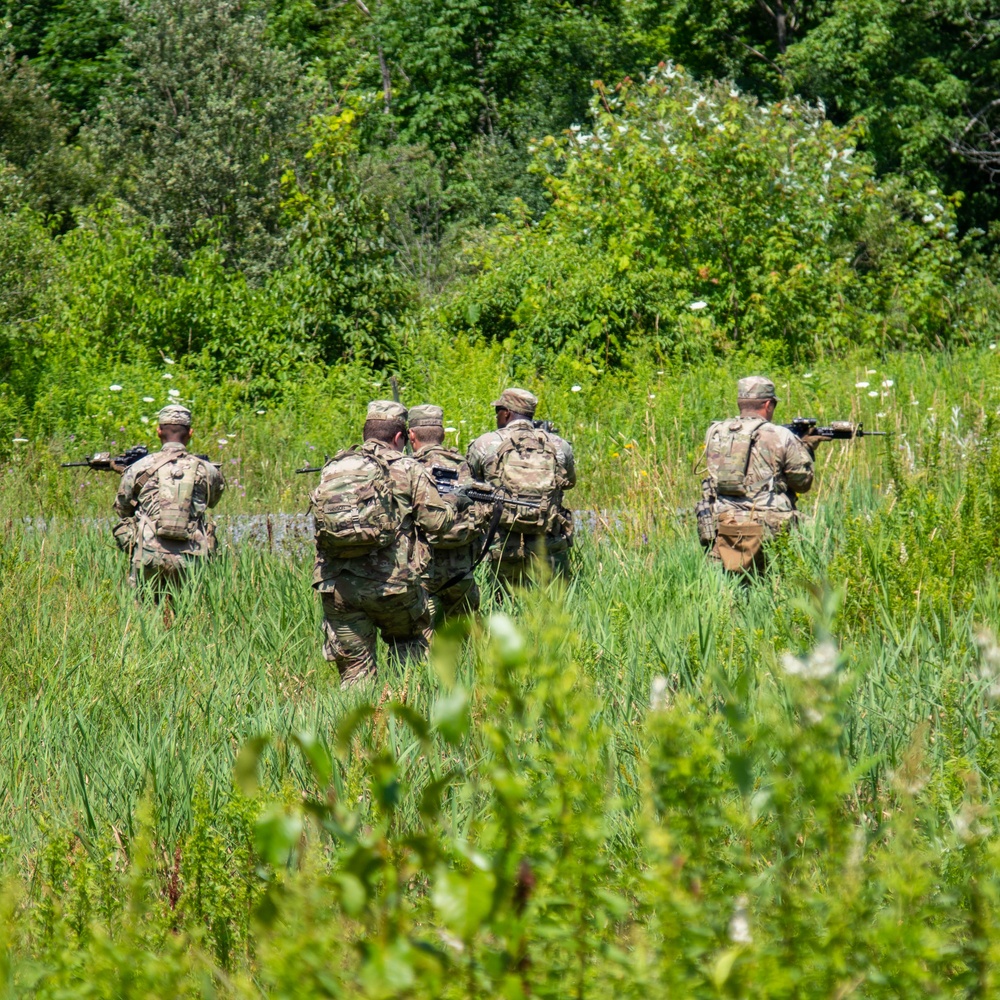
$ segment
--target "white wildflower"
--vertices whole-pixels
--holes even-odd
[[[28,443],[28,439],[21,437],[16,437],[12,439],[14,444],[19,444]]]
[[[444,428],[445,432],[448,433],[456,433],[458,429],[452,426],[449,426]]]
[[[867,381],[860,381],[855,383],[856,388],[860,388],[862,389],[867,388],[871,384]]]
[[[866,374],[870,375],[877,374],[877,370],[875,369],[866,369]]]
[[[667,678],[662,675],[655,675],[652,679],[650,687],[650,711],[657,711],[663,710],[669,707],[669,690]]]
[[[885,388],[892,388],[895,382],[891,379],[883,380],[882,385]]]
[[[884,412],[878,412],[876,415],[877,418],[885,418],[888,414]]]
[[[173,378],[173,375],[170,373],[165,373],[162,375],[162,379],[168,380]]]
[[[122,391],[122,386],[117,384],[113,384],[109,386],[109,391],[116,392]]]
[[[747,896],[740,896],[735,900],[734,909],[728,927],[728,935],[731,941],[736,944],[752,944],[753,940],[750,928],[747,909],[748,901]]]
[[[935,221],[935,216],[929,213],[922,216],[921,222],[928,224]]]
[[[174,360],[166,357],[164,355],[163,360],[165,364],[171,365],[176,364]]]
[[[224,446],[228,444],[228,439],[224,438],[219,438],[221,439],[217,439],[217,444],[221,446]]]
[[[811,372],[806,372],[808,373],[804,373],[802,377],[805,379],[809,379],[813,377],[813,373]]]
[[[175,398],[180,396],[180,391],[175,389],[170,389],[172,390],[168,390],[168,396]]]
[[[824,640],[813,649],[805,660],[787,652],[782,655],[782,667],[787,674],[794,676],[799,676],[807,680],[821,680],[829,677],[835,672],[838,658],[838,649],[831,640]]]
[[[263,409],[259,409],[255,411],[257,415],[264,415],[266,411]]]
[[[571,388],[571,392],[576,393],[582,391],[582,387],[579,385],[573,385]]]
[[[143,398],[142,396],[143,401],[149,403],[155,402],[155,401],[154,397],[144,396]]]
[[[990,350],[996,350],[997,346],[996,343],[992,343],[988,346]]]
[[[651,400],[655,399],[655,394],[651,393],[649,395],[648,393],[648,398]]]
[[[140,422],[144,424],[148,424],[150,418],[147,416],[140,416]]]
[[[699,300],[689,304],[688,308],[694,311],[704,310],[707,306],[707,301]]]
[[[868,396],[874,398],[879,396],[879,392],[875,390],[871,390],[873,391],[869,391]]]

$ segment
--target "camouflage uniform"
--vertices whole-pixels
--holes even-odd
[[[150,454],[127,468],[122,475],[113,507],[120,519],[113,532],[119,546],[130,553],[131,568],[129,580],[134,587],[141,581],[152,582],[158,597],[169,584],[180,581],[190,566],[212,555],[217,547],[214,526],[205,515],[207,509],[216,507],[226,487],[221,472],[209,462],[191,455],[180,442],[165,442],[158,453]],[[165,538],[157,533],[156,524],[161,509],[156,469],[163,466],[166,455],[179,459],[188,456],[197,463],[192,499],[192,520],[189,540],[182,541]],[[158,423],[191,426],[191,414],[184,406],[172,405],[161,410]]]
[[[529,582],[532,562],[544,554],[551,570],[558,574],[569,574],[569,550],[572,544],[573,524],[572,513],[562,506],[562,492],[575,486],[576,480],[573,451],[570,444],[557,435],[534,427],[531,419],[537,406],[537,398],[523,389],[507,388],[492,405],[524,416],[509,421],[506,426],[479,436],[468,448],[467,461],[472,477],[496,487],[502,486],[498,453],[506,441],[517,432],[526,430],[545,435],[555,448],[560,487],[549,499],[554,507],[551,529],[542,534],[521,534],[502,531],[489,552],[491,569],[497,581],[505,587]]]
[[[344,685],[377,673],[376,647],[379,630],[395,657],[421,657],[427,649],[431,621],[422,579],[431,558],[430,545],[453,526],[456,514],[454,506],[442,499],[426,470],[418,462],[379,440],[366,440],[360,453],[377,456],[389,469],[392,495],[402,518],[394,544],[365,555],[348,558],[332,558],[317,545],[313,584],[323,600],[324,658],[336,663]],[[390,401],[375,401],[369,405],[368,418],[406,418],[406,408]],[[336,458],[324,468],[324,473],[334,465]]]
[[[445,546],[431,546],[431,560],[424,577],[433,622],[457,616],[474,614],[480,607],[480,593],[472,571],[482,543],[482,533],[475,530],[464,544],[455,545],[451,538],[446,538]],[[458,482],[464,484],[473,482],[467,463],[459,450],[432,443],[416,450],[413,457],[430,472],[435,466],[459,473]],[[443,427],[443,410],[433,405],[412,406],[409,411],[409,424],[410,428],[429,427]],[[467,537],[476,523],[473,509],[458,516],[452,532]],[[439,590],[443,585],[456,577],[460,578],[444,590]]]
[[[796,496],[808,491],[812,486],[814,458],[810,448],[788,429],[757,417],[742,416],[710,424],[705,439],[705,451],[710,483],[714,493],[713,514],[718,525],[763,525],[767,536],[772,537],[787,529],[799,516],[796,506]],[[746,495],[729,495],[717,485],[717,477],[733,441],[740,434],[752,436],[745,476]],[[758,375],[739,381],[739,398],[767,400],[774,397],[774,384]],[[718,559],[718,541],[711,554]]]

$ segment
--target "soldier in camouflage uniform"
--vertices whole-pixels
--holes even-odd
[[[444,499],[421,464],[402,453],[407,437],[407,409],[392,400],[369,403],[362,447],[339,453],[323,467],[320,484],[312,495],[312,508],[317,518],[317,546],[313,587],[320,593],[323,607],[324,656],[338,667],[344,686],[376,673],[376,643],[379,630],[396,658],[421,657],[427,649],[431,620],[422,578],[431,559],[430,547],[452,528],[458,512],[469,507],[469,499],[453,493]],[[368,496],[377,488],[387,509],[389,543],[359,555],[338,555],[323,538],[319,523],[325,503],[332,519],[349,504],[339,504],[336,492],[326,501],[332,488],[346,495],[352,479],[375,475]],[[347,510],[347,521],[362,524],[363,510]],[[364,489],[356,492],[363,499]]]
[[[552,572],[568,575],[573,528],[572,513],[562,506],[563,492],[576,485],[573,451],[570,444],[557,435],[532,424],[538,400],[530,391],[508,387],[493,404],[496,411],[497,430],[480,436],[469,447],[466,458],[473,478],[508,491],[518,497],[539,500],[540,506],[535,523],[529,524],[529,513],[521,509],[505,507],[498,535],[489,555],[493,573],[503,588],[529,582],[533,563],[540,558],[545,558]]]
[[[221,472],[207,460],[188,452],[187,447],[192,436],[192,414],[186,407],[174,404],[165,407],[159,412],[157,432],[163,448],[130,465],[122,475],[113,508],[120,519],[114,530],[114,536],[120,548],[130,554],[130,583],[134,586],[143,581],[152,584],[157,599],[167,593],[169,586],[179,581],[191,566],[210,557],[216,550],[215,527],[206,516],[207,509],[215,507],[223,494],[225,483]]]
[[[431,559],[424,577],[432,618],[435,623],[457,616],[474,614],[480,606],[480,592],[473,575],[473,566],[483,540],[473,508],[456,518],[455,526],[435,545],[431,545]],[[457,472],[459,483],[471,484],[473,480],[464,457],[459,451],[444,445],[443,409],[438,406],[426,404],[410,407],[409,412],[409,436],[414,458],[432,474],[435,467]],[[443,590],[439,589],[450,581],[456,581]]]
[[[798,517],[795,497],[810,490],[813,481],[814,449],[824,439],[818,436],[799,437],[786,427],[771,422],[777,403],[774,382],[761,376],[750,376],[738,381],[739,417],[715,422],[707,429],[705,447],[708,476],[703,485],[706,497],[711,502],[716,535],[710,554],[730,571],[759,572],[765,568],[764,541],[787,529]]]

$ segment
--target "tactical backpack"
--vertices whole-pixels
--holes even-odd
[[[141,488],[155,479],[156,494],[151,507],[153,513],[150,519],[157,537],[174,542],[190,541],[197,529],[203,509],[195,501],[194,493],[199,467],[203,459],[185,452],[170,451],[158,453],[152,465],[144,471],[139,478]]]
[[[444,534],[438,536],[432,548],[436,550],[451,550],[464,548],[478,541],[482,533],[471,510],[456,515],[453,526]],[[461,454],[444,447],[439,446],[428,452],[420,455],[417,459],[427,470],[437,486],[437,471],[444,470],[457,475],[464,464],[464,459]]]
[[[706,447],[706,458],[709,477],[717,495],[735,497],[750,497],[768,480],[759,483],[750,483],[747,478],[753,448],[756,443],[759,429],[766,421],[759,418],[750,419],[736,418],[716,425]]]
[[[336,558],[356,558],[387,547],[395,541],[402,522],[402,515],[393,493],[388,464],[378,456],[356,449],[350,449],[337,454],[324,466],[320,483],[310,496],[310,509],[315,519],[317,544],[325,553]]]
[[[558,517],[563,485],[556,446],[545,431],[533,428],[516,428],[504,441],[496,453],[492,479],[499,487],[508,491],[517,499],[539,500],[538,508],[514,507],[504,504],[499,526],[508,532],[529,535],[545,534],[553,530]]]

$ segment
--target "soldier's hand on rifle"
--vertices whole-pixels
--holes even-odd
[[[824,435],[816,434],[808,434],[801,438],[802,442],[808,447],[811,453],[815,453],[815,449],[818,444],[827,442],[832,439]]]
[[[466,510],[475,503],[475,502],[468,492],[475,488],[468,485],[459,485],[450,492],[444,495],[446,499],[450,499],[454,504],[460,513]]]

